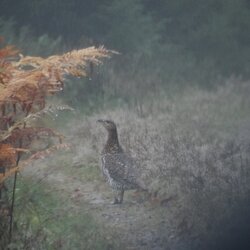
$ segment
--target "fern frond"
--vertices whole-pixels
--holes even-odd
[[[5,48],[0,49],[0,59],[3,58],[9,58],[15,56],[19,53],[19,50],[15,48],[15,47],[11,45],[8,45],[4,47]]]
[[[17,151],[11,146],[13,145],[7,144],[0,144],[0,166],[3,167],[7,168],[14,167],[16,164],[17,155]]]
[[[10,141],[8,140],[14,141],[14,139],[23,139],[19,136],[23,133],[23,137],[26,137],[33,138],[35,134],[37,137],[40,136],[40,132],[45,132],[46,130],[47,136],[51,136],[58,137],[61,141],[63,137],[61,134],[60,134],[51,129],[41,128],[31,128],[34,122],[47,116],[51,117],[51,119],[56,119],[54,118],[58,116],[58,112],[65,111],[74,111],[74,109],[67,105],[63,105],[59,106],[50,106],[39,111],[40,112],[32,113],[22,119],[19,120],[11,126],[9,128],[7,131],[1,131],[0,134],[0,142],[3,141]],[[9,116],[11,117],[0,117],[0,122],[3,124],[11,124],[11,118],[13,117]]]
[[[78,77],[82,76],[86,76],[86,68],[89,61],[96,65],[101,63],[101,58],[109,58],[113,54],[118,53],[114,51],[107,50],[103,47],[96,48],[94,47],[90,47],[85,49],[75,50],[66,53],[62,55],[57,55],[51,56],[46,59],[39,57],[23,57],[16,65],[17,67],[30,66],[36,69],[43,69],[44,71],[48,71],[53,68],[58,74],[62,76],[68,74]]]
[[[39,128],[29,127],[23,128],[15,127],[8,131],[4,134],[2,136],[2,142],[7,143],[14,145],[19,141],[22,140],[23,144],[24,145],[28,146],[32,141],[36,139],[40,139],[45,137],[48,138],[53,137],[58,138],[60,143],[61,143],[64,137],[64,136],[52,129],[48,128],[42,128],[44,127]]]
[[[10,169],[7,169],[5,173],[3,174],[0,173],[0,184],[2,183],[8,178],[17,172],[23,169],[31,164],[35,161],[37,160],[41,160],[49,156],[55,152],[59,150],[68,150],[72,147],[70,146],[72,145],[65,143],[61,144],[58,144],[51,147],[43,151],[38,152],[34,154],[26,160],[19,163],[19,165]]]
[[[29,161],[37,160],[39,159],[43,159],[49,156],[55,152],[59,150],[69,150],[71,147],[71,145],[67,143],[62,143],[54,145],[49,148],[42,151],[40,151],[32,155],[29,159]]]
[[[15,172],[19,171],[20,167],[18,166],[16,167],[14,167],[8,170],[4,173],[0,173],[0,184],[1,184],[8,178],[14,174],[15,174]]]
[[[21,119],[8,130],[14,130],[14,129],[23,127],[32,126],[34,122],[45,117],[46,116],[51,117],[49,118],[54,119],[59,115],[58,113],[62,111],[74,111],[74,109],[67,105],[56,106],[54,106],[51,105],[35,113],[31,113],[27,116],[22,119]]]
[[[9,69],[4,71],[8,72],[9,75],[0,75],[0,83],[4,83],[1,87],[2,89],[0,97],[0,104],[8,104],[10,105],[17,104],[21,105],[23,111],[28,113],[37,106],[38,110],[45,107],[45,97],[55,93],[63,89],[63,83],[65,75],[71,75],[77,77],[86,76],[87,67],[90,62],[94,64],[100,64],[102,58],[107,58],[116,52],[107,50],[103,47],[95,48],[94,46],[86,49],[76,50],[60,55],[51,56],[47,58],[35,57],[21,57],[19,61],[8,63]],[[3,68],[4,69],[7,67],[7,63]]]
[[[50,105],[50,106],[47,107],[35,113],[32,113],[28,115],[28,116],[23,119],[23,124],[29,124],[29,122],[33,122],[38,120],[44,117],[45,116],[51,117],[53,119],[58,116],[58,112],[65,111],[73,111],[75,110],[71,107],[67,105],[55,106]]]
[[[31,147],[31,143],[36,140],[53,137],[58,138],[60,143],[62,142],[63,136],[52,129],[36,127],[31,123],[46,115],[52,117],[57,115],[59,111],[68,110],[73,110],[67,106],[51,107],[45,108],[45,103],[46,97],[62,90],[64,86],[63,83],[66,75],[71,75],[77,77],[86,76],[89,65],[97,65],[101,63],[101,59],[109,57],[117,52],[107,50],[103,47],[96,48],[92,47],[85,49],[76,50],[60,55],[49,56],[48,58],[23,56],[19,54],[19,60],[17,60],[18,50],[11,46],[7,46],[4,48],[0,49],[0,146],[0,167],[2,163],[4,169],[8,164],[12,167],[3,175],[0,172],[0,183],[17,171],[18,171],[31,162],[36,159],[41,159],[57,150],[67,148],[66,144],[55,145],[46,150],[35,153],[27,160],[17,167],[13,164],[16,160],[18,152],[27,152],[27,150],[19,147]]]

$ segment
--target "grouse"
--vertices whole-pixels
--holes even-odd
[[[138,170],[134,161],[129,155],[125,153],[119,143],[116,125],[113,121],[109,120],[97,120],[104,126],[108,133],[108,137],[105,145],[101,153],[101,166],[103,174],[106,179],[113,190],[114,194],[114,200],[113,204],[120,204],[123,202],[124,190],[138,189],[142,188],[137,178],[138,176]]]

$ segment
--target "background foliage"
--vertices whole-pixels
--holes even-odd
[[[112,238],[128,245],[130,236],[135,240],[144,236],[149,241],[153,230],[158,237],[147,243],[132,245],[136,249],[152,248],[188,249],[249,249],[249,245],[244,246],[250,237],[249,233],[250,133],[249,129],[250,105],[249,101],[250,53],[250,2],[246,0],[189,0],[49,0],[1,0],[0,5],[0,35],[5,38],[5,42],[17,46],[23,55],[46,56],[65,52],[70,49],[104,44],[107,48],[121,52],[101,67],[90,65],[87,69],[88,76],[82,79],[67,77],[67,84],[57,99],[50,100],[55,104],[65,102],[76,109],[77,118],[66,115],[55,121],[45,121],[45,125],[54,126],[63,130],[67,141],[74,144],[74,150],[69,155],[57,156],[54,164],[50,158],[41,172],[35,173],[31,180],[25,175],[18,187],[17,218],[13,244],[21,249],[46,248],[61,249],[63,243],[65,248],[108,249],[124,249],[112,242]],[[122,145],[137,159],[150,190],[155,196],[153,201],[158,203],[153,207],[148,201],[138,205],[128,203],[122,208],[112,208],[106,204],[111,194],[99,176],[98,157],[105,135],[96,125],[96,119],[109,117],[117,122]],[[122,237],[113,237],[110,227]],[[91,215],[103,217],[97,222],[92,219]],[[7,224],[0,224],[0,236]],[[141,225],[140,218],[142,213],[147,215]],[[52,215],[51,223],[45,224]],[[48,169],[57,169],[48,174]],[[99,226],[106,223],[107,229]],[[43,179],[37,184],[38,177]],[[94,231],[93,238],[88,236]],[[3,206],[3,213],[7,211]]]
[[[113,60],[112,66],[108,65],[109,70],[95,71],[91,84],[87,83],[88,87],[84,86],[92,98],[80,98],[72,89],[72,96],[75,100],[84,99],[88,103],[95,97],[99,100],[113,97],[120,98],[125,102],[137,102],[157,88],[166,88],[194,84],[205,86],[214,86],[223,82],[221,79],[229,77],[233,75],[239,77],[246,78],[250,76],[249,68],[250,54],[249,48],[250,36],[248,31],[250,27],[250,5],[248,0],[233,1],[223,0],[194,1],[174,0],[165,1],[161,0],[156,1],[146,0],[113,0],[109,1],[97,0],[72,1],[60,0],[46,1],[4,0],[0,2],[1,16],[6,21],[2,21],[1,30],[13,33],[5,37],[14,41],[25,51],[28,43],[33,54],[47,54],[68,47],[105,44],[105,46],[121,52],[120,56]],[[141,94],[131,100],[131,87],[133,92],[140,88]],[[79,92],[83,92],[82,85],[78,84]],[[32,45],[33,41],[37,43],[37,49]],[[11,16],[13,21],[7,21]],[[30,42],[26,43],[27,36]]]

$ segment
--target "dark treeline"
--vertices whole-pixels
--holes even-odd
[[[217,79],[228,78],[232,76],[239,76],[246,79],[250,77],[250,0],[192,0],[188,1],[184,0],[73,0],[2,0],[0,3],[1,17],[7,20],[11,17],[17,23],[16,27],[28,25],[35,35],[39,36],[46,34],[55,39],[60,36],[64,45],[70,48],[104,44],[107,48],[119,51],[122,55],[114,59],[114,72],[120,79],[124,79],[128,82],[134,82],[133,86],[135,90],[143,88],[148,89],[148,85],[152,86],[152,82],[161,86],[173,84],[186,84],[197,83],[201,85],[214,85],[218,83]],[[118,89],[123,89],[124,81],[119,85],[116,78],[116,85]]]

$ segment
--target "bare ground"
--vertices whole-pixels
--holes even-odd
[[[59,167],[43,166],[36,167],[36,171],[31,171],[27,169],[24,174],[26,175],[32,173],[32,178],[36,178],[41,179],[53,188],[55,192],[59,192],[68,198],[72,201],[72,207],[76,213],[82,209],[91,214],[95,219],[97,223],[106,229],[105,238],[111,242],[118,239],[121,246],[119,249],[144,249],[152,250],[179,249],[189,249],[185,237],[192,225],[186,225],[185,218],[180,218],[177,220],[173,221],[173,213],[175,213],[178,202],[177,198],[167,200],[160,202],[156,199],[149,199],[148,195],[144,193],[137,193],[133,191],[129,191],[125,193],[124,203],[120,205],[112,205],[112,192],[108,186],[104,181],[97,180],[91,181],[82,181],[79,176],[68,174]]]

